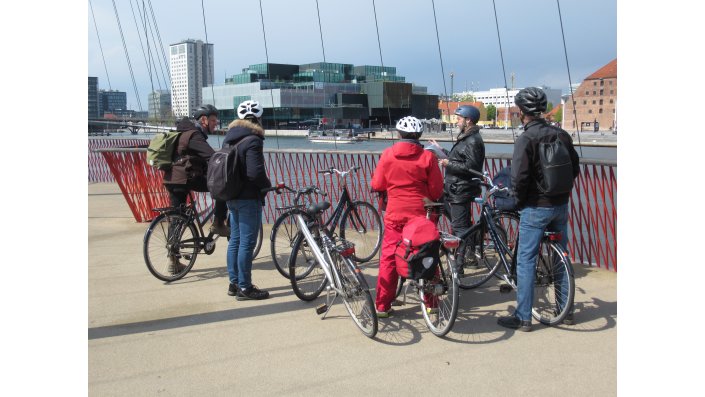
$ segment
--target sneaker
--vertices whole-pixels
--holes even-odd
[[[210,228],[210,232],[214,234],[217,234],[221,236],[229,236],[230,234],[230,228],[223,223],[219,223],[213,222],[213,223]]]
[[[513,329],[517,329],[523,332],[527,332],[531,331],[531,320],[527,320],[523,321],[514,316],[503,316],[498,319],[497,323],[502,326],[508,328]]]
[[[563,324],[568,325],[573,325],[575,324],[574,320],[574,316],[573,313],[569,313],[563,320]]]
[[[260,290],[255,286],[253,285],[248,288],[244,290],[238,289],[236,297],[237,300],[261,300],[269,298],[269,291]]]
[[[237,283],[230,283],[229,286],[227,294],[230,296],[236,296],[239,290],[239,288],[237,285]]]
[[[187,267],[181,264],[180,264],[176,258],[172,256],[173,257],[169,257],[169,264],[168,269],[169,273],[173,275],[181,273],[181,272]]]
[[[376,310],[377,317],[380,318],[388,318],[392,316],[394,312],[394,311],[391,307],[390,309],[386,311],[382,311]]]

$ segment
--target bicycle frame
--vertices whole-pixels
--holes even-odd
[[[317,262],[324,272],[328,281],[330,286],[339,294],[343,293],[340,283],[339,277],[336,271],[331,267],[331,263],[327,261],[321,248],[316,241],[307,224],[300,212],[296,212],[295,216],[299,230],[304,236]],[[333,242],[326,233],[321,233],[321,240],[326,251],[326,255],[330,256],[330,251],[333,247]]]

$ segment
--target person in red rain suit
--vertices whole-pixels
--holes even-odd
[[[392,314],[391,304],[395,297],[398,276],[395,257],[395,248],[401,237],[403,227],[412,218],[426,215],[423,201],[424,197],[436,202],[442,195],[444,182],[435,154],[423,148],[419,140],[423,130],[421,122],[414,117],[408,116],[399,120],[396,127],[401,139],[391,147],[386,149],[382,154],[373,175],[371,186],[374,191],[386,192],[387,196],[386,212],[384,216],[384,231],[376,292],[376,309],[379,318],[387,318]]]

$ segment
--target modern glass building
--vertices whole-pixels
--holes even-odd
[[[148,101],[148,114],[149,118],[158,119],[165,119],[171,117],[171,93],[166,90],[157,90],[149,94]]]
[[[95,119],[101,116],[99,112],[98,97],[98,78],[88,76],[88,119]]]
[[[212,103],[219,109],[221,122],[223,127],[236,118],[235,109],[244,100],[257,100],[264,108],[263,123],[266,128],[277,126],[301,126],[324,120],[331,126],[345,127],[353,125],[367,126],[372,122],[376,125],[388,125],[405,116],[412,115],[421,118],[438,118],[438,96],[426,94],[426,88],[406,83],[404,76],[396,76],[396,67],[360,66],[349,64],[318,62],[301,65],[275,64],[262,64],[250,65],[238,74],[226,79],[225,84],[202,90],[203,103]]]
[[[101,117],[106,113],[112,113],[121,112],[127,110],[126,92],[114,90],[98,90],[99,113]]]

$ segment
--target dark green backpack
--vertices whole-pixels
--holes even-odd
[[[173,155],[176,149],[181,132],[175,131],[157,133],[151,140],[147,149],[147,160],[148,164],[157,169],[165,171],[171,169],[172,165]]]

